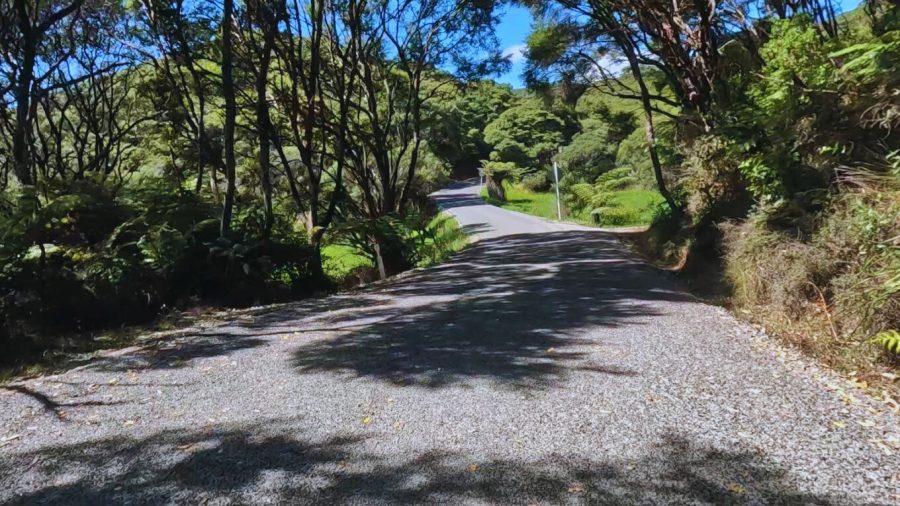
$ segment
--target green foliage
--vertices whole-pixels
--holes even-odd
[[[699,220],[716,219],[739,216],[750,205],[746,200],[746,184],[741,168],[744,150],[741,145],[725,137],[708,135],[699,138],[694,142],[682,165],[682,187],[688,194],[688,210]]]
[[[648,156],[647,142],[643,128],[636,128],[618,144],[615,156],[615,167],[631,167],[644,188],[656,188],[651,161]],[[681,158],[676,145],[675,130],[672,121],[661,121],[656,124],[657,144],[657,150],[662,166],[668,169],[679,165]]]
[[[542,101],[535,99],[526,99],[506,110],[484,128],[484,140],[494,148],[490,154],[490,161],[512,163],[522,168],[533,169],[547,167],[551,158],[565,141],[567,126],[564,119],[545,107]]]
[[[887,330],[876,335],[870,340],[875,344],[882,347],[887,351],[894,354],[900,354],[900,332],[893,330]]]
[[[836,68],[830,63],[828,55],[831,43],[824,41],[811,20],[805,16],[797,16],[789,19],[776,21],[773,25],[770,39],[760,50],[760,55],[766,63],[764,70],[766,78],[756,81],[749,94],[753,104],[761,115],[773,123],[784,121],[799,114],[812,104],[810,97],[799,92],[801,88],[822,89],[832,85],[835,81]]]
[[[846,58],[840,70],[848,75],[854,80],[860,83],[870,83],[880,80],[886,75],[894,72],[900,63],[900,31],[890,31],[875,39],[855,44],[829,54],[828,58]]]
[[[515,178],[521,175],[522,171],[514,162],[492,161],[484,161],[482,166],[483,172],[485,175],[494,179],[500,181],[510,178]]]
[[[557,158],[570,180],[583,181],[592,181],[601,174],[614,168],[617,144],[609,141],[606,129],[595,129],[585,131],[576,135],[571,142],[561,150]]]
[[[436,264],[442,261],[452,254],[462,250],[468,245],[469,239],[465,232],[460,228],[458,223],[451,215],[441,213],[431,219],[425,227],[415,234],[416,252],[416,267],[424,267]]]
[[[499,85],[489,81],[470,82],[454,99],[438,101],[432,107],[436,112],[429,124],[429,143],[433,152],[452,166],[460,166],[470,168],[477,166],[478,162],[489,157],[492,147],[484,139],[484,127],[495,119],[513,103],[513,93],[509,86]]]
[[[539,170],[538,171],[524,175],[521,180],[520,184],[525,189],[532,192],[546,192],[552,187],[552,183],[549,171]]]
[[[375,268],[374,261],[363,252],[352,246],[343,244],[330,244],[322,248],[323,265],[323,269],[327,277],[337,285],[345,285],[350,278],[355,274],[360,274],[364,276],[367,273],[373,273]],[[375,279],[374,273],[369,278]]]
[[[0,230],[4,230],[0,250],[0,286],[0,314],[8,323],[0,337],[16,349],[25,351],[46,345],[41,336],[72,329],[87,330],[153,318],[165,307],[178,307],[199,300],[241,305],[274,300],[306,292],[314,287],[309,266],[311,251],[304,241],[289,233],[276,231],[272,240],[262,240],[249,236],[218,238],[218,207],[161,179],[145,179],[120,189],[88,180],[76,182],[39,205],[27,191],[17,197],[8,193],[6,199],[19,199],[21,203],[0,213]]]
[[[377,269],[379,250],[387,270],[426,266],[439,262],[449,255],[464,248],[468,241],[467,237],[452,217],[442,214],[431,216],[427,214],[411,213],[404,216],[389,215],[375,219],[349,221],[336,226],[329,234],[330,244],[324,249],[326,272],[336,284],[344,284],[351,274],[360,274],[367,279],[378,279],[375,274],[367,275],[365,271]]]

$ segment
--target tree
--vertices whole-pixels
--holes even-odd
[[[99,12],[105,7],[101,1],[85,4],[85,0],[73,0],[69,3],[43,3],[30,0],[14,0],[0,3],[0,75],[0,89],[14,107],[13,114],[8,115],[4,104],[3,127],[9,138],[7,149],[12,155],[11,160],[4,155],[4,165],[8,164],[21,185],[32,185],[35,181],[35,168],[33,162],[35,135],[33,128],[39,111],[38,104],[41,97],[61,88],[73,85],[88,76],[76,75],[73,82],[58,82],[59,70],[64,70],[74,54],[84,43],[89,43],[107,26]],[[108,71],[121,65],[117,61],[112,67],[97,70]],[[89,28],[92,21],[97,23],[96,28]],[[80,39],[84,35],[88,40]]]
[[[461,172],[473,174],[480,161],[489,158],[491,147],[484,139],[484,128],[513,104],[514,97],[511,87],[507,85],[499,85],[491,81],[485,80],[467,83],[448,100],[438,100],[433,103],[429,142],[436,154],[445,159]]]
[[[553,2],[537,3],[549,12],[553,12],[557,23],[544,30],[545,34],[531,41],[536,46],[528,51],[534,66],[529,73],[531,81],[537,81],[535,75],[540,68],[574,68],[590,83],[609,81],[621,89],[610,93],[637,100],[641,105],[646,142],[658,189],[673,212],[680,213],[680,206],[673,198],[666,185],[658,153],[653,113],[660,109],[654,106],[654,101],[671,104],[671,100],[661,94],[652,94],[644,76],[644,66],[652,66],[663,73],[684,104],[701,100],[705,104],[705,95],[689,96],[666,61],[657,57],[656,53],[647,54],[645,49],[663,47],[669,52],[672,40],[657,46],[648,45],[647,35],[635,16],[635,5],[629,2],[605,1],[558,0]],[[625,59],[636,89],[630,87],[606,70],[608,63],[603,60],[614,53]],[[675,36],[674,26],[660,32]],[[683,53],[677,51],[670,56],[676,59]],[[709,51],[706,43],[703,54]],[[655,19],[650,13],[647,18]]]
[[[42,5],[22,0],[0,4],[0,20],[3,26],[0,38],[0,85],[6,104],[12,104],[14,110],[0,109],[0,135],[5,145],[0,149],[0,159],[3,165],[3,186],[7,185],[7,175],[12,173],[21,185],[39,185],[44,192],[51,181],[74,181],[95,173],[101,180],[111,176],[124,178],[122,167],[127,154],[133,146],[131,135],[136,128],[154,115],[138,108],[139,99],[129,92],[138,72],[127,66],[133,57],[126,42],[125,14],[118,5],[98,2]]]
[[[351,12],[362,12],[358,17],[346,20],[350,42],[359,54],[356,76],[359,100],[353,102],[349,122],[354,148],[347,151],[352,179],[361,194],[359,210],[363,219],[372,220],[405,212],[412,190],[423,139],[426,105],[441,93],[443,87],[455,85],[460,77],[469,78],[484,74],[499,64],[507,63],[501,56],[492,30],[497,21],[492,2],[476,3],[461,0],[381,1],[350,0],[346,7]],[[403,260],[395,247],[379,243],[379,237],[372,236],[382,276],[403,268]],[[490,55],[487,59],[477,58],[482,54]]]
[[[540,168],[547,168],[553,156],[567,140],[567,126],[565,121],[546,107],[543,101],[537,98],[529,98],[506,110],[484,128],[484,140],[493,147],[489,158],[493,161],[510,162],[523,169],[536,170]]]
[[[285,126],[277,127],[270,124],[273,141],[285,174],[290,193],[303,219],[314,252],[313,269],[321,276],[320,248],[323,235],[336,216],[338,202],[342,195],[344,170],[346,163],[348,116],[354,91],[358,53],[354,41],[349,38],[341,17],[346,16],[350,25],[356,25],[359,9],[349,9],[343,14],[324,1],[312,0],[307,6],[296,2],[284,4],[284,29],[278,33],[275,48],[279,75],[274,84],[274,97]],[[291,160],[286,153],[287,146],[297,150],[299,160]],[[300,173],[294,170],[299,164]]]
[[[233,28],[235,12],[234,0],[224,0],[223,5],[221,28],[222,82],[222,95],[224,99],[224,133],[223,137],[224,149],[226,187],[220,223],[220,235],[224,237],[230,235],[236,188],[235,134],[237,111],[234,75]]]

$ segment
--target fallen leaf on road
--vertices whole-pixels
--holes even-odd
[[[584,485],[580,482],[572,482],[567,485],[567,491],[572,494],[577,494],[584,493],[585,489]]]
[[[837,421],[833,421],[832,424],[833,427],[838,429],[842,429],[846,427],[846,423],[845,422]]]
[[[728,491],[733,494],[738,495],[745,495],[746,491],[745,487],[737,483],[730,483],[727,487]]]
[[[883,440],[877,438],[873,438],[868,440],[882,451],[885,455],[889,456],[893,456],[893,451],[887,446]]]
[[[367,415],[363,417],[362,422],[364,425],[368,425],[372,423],[373,419],[372,416],[368,415]]]
[[[470,473],[474,473],[478,471],[478,465],[474,463],[470,463],[467,467],[467,469]]]
[[[403,426],[403,425],[402,421],[398,421],[400,420],[394,422],[393,427],[397,430],[401,430]]]
[[[136,424],[136,421],[134,420],[126,420],[123,424],[122,423],[123,427],[130,427]]]

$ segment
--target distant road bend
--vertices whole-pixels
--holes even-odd
[[[900,457],[883,443],[898,434],[897,418],[803,359],[799,359],[725,313],[686,294],[670,276],[634,258],[607,232],[554,223],[483,204],[472,183],[461,183],[433,195],[479,241],[440,266],[413,272],[353,293],[236,313],[227,320],[202,325],[173,337],[107,353],[60,374],[16,382],[0,389],[0,503],[25,504],[750,504],[831,505],[896,504],[900,501]]]

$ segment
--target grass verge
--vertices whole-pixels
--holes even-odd
[[[664,201],[657,191],[631,188],[611,192],[604,209],[593,216],[589,213],[571,214],[563,203],[563,220],[584,225],[604,227],[622,227],[645,226],[651,223],[658,207]],[[487,203],[509,210],[553,220],[558,218],[555,192],[532,192],[516,184],[504,183],[507,199],[500,201],[488,196],[486,188],[482,188],[481,195]]]

